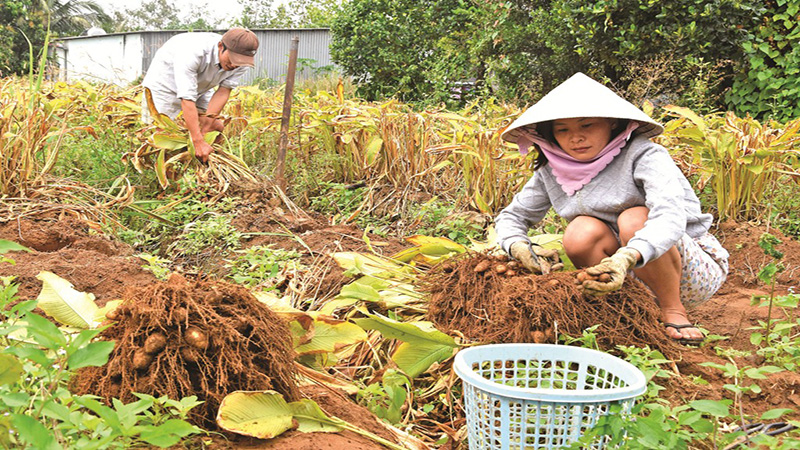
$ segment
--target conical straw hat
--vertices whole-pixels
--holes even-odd
[[[581,73],[577,73],[548,93],[513,122],[502,135],[503,140],[516,143],[520,128],[557,119],[584,117],[596,117],[615,118],[633,120],[638,121],[640,125],[633,134],[649,137],[660,135],[665,130],[662,126],[632,104],[620,97],[610,89]]]

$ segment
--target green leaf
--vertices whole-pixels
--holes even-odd
[[[32,252],[32,250],[15,242],[3,239],[0,239],[0,254],[4,254],[11,251],[21,251]]]
[[[729,412],[728,404],[731,401],[697,400],[695,401],[689,402],[689,406],[698,411],[720,418],[728,416]]]
[[[0,386],[16,383],[21,377],[24,372],[22,364],[19,361],[14,355],[8,354],[0,354]]]
[[[761,419],[764,420],[772,420],[777,419],[781,417],[786,414],[791,414],[789,413],[795,412],[791,409],[783,408],[779,408],[777,409],[773,409],[766,412],[762,414]]]
[[[114,342],[108,341],[99,341],[91,343],[84,347],[79,349],[69,356],[67,362],[69,368],[73,370],[85,367],[96,367],[101,366],[107,363],[110,354],[114,347]]]
[[[353,298],[366,301],[375,302],[379,301],[381,297],[378,291],[369,285],[362,284],[356,281],[342,287],[340,294],[336,297],[337,299],[348,298]]]
[[[179,150],[177,149],[187,148],[189,139],[185,136],[162,134],[154,134],[152,137],[152,143],[153,147],[165,150]]]
[[[293,402],[289,404],[289,408],[291,409],[293,416],[298,422],[298,430],[305,433],[314,432],[338,432],[345,429],[339,425],[339,420],[328,417],[320,408],[317,403],[309,399],[302,399],[299,401]]]
[[[42,411],[43,415],[49,418],[57,420],[64,422],[70,422],[70,409],[66,406],[62,404],[53,401],[49,401],[43,406]]]
[[[149,444],[164,448],[176,445],[183,438],[192,434],[201,433],[200,429],[183,420],[175,419],[171,419],[156,427],[147,427],[141,431],[140,438]]]
[[[373,164],[377,158],[378,155],[383,146],[383,140],[377,135],[372,138],[372,140],[367,144],[365,158],[367,167]]]
[[[452,356],[454,348],[458,347],[453,338],[435,329],[431,322],[399,322],[383,316],[376,314],[363,319],[355,319],[358,325],[367,330],[378,330],[385,337],[391,339],[397,339],[403,342],[392,355],[392,359],[398,366],[402,370],[411,377],[415,377],[427,370],[433,363],[441,361]]]
[[[27,443],[33,448],[43,450],[61,450],[62,446],[59,446],[52,432],[34,418],[26,415],[16,414],[11,414],[11,422],[22,440]]]
[[[27,330],[27,336],[35,341],[40,345],[51,350],[56,350],[66,345],[67,341],[61,330],[54,324],[45,318],[33,313],[29,313],[25,315],[25,319],[28,324]]]
[[[225,430],[262,439],[267,439],[277,436],[286,431],[294,428],[291,409],[280,393],[270,390],[257,392],[237,391],[227,395],[223,400],[219,408],[217,418],[217,424]]]
[[[378,314],[369,314],[368,318],[356,319],[355,321],[358,325],[366,330],[378,330],[386,337],[392,339],[396,339],[413,344],[439,344],[454,347],[458,347],[453,338],[435,328],[431,322],[400,322]]]
[[[354,252],[338,252],[331,255],[334,259],[341,267],[347,271],[356,271],[360,274],[369,275],[374,275],[382,273],[402,273],[406,271],[402,266],[385,258],[373,255]]]
[[[37,299],[39,307],[49,315],[63,324],[80,328],[95,328],[100,324],[94,320],[98,309],[94,301],[94,295],[75,290],[70,282],[48,271],[42,271],[35,277],[43,282],[42,290]]]
[[[360,327],[352,323],[318,315],[312,314],[314,318],[312,323],[313,331],[313,336],[309,342],[295,348],[295,352],[300,355],[307,354],[335,352],[343,348],[356,343],[365,341],[367,337],[366,332]]]
[[[432,344],[431,345],[402,343],[392,355],[392,359],[403,372],[405,372],[409,377],[414,378],[425,372],[432,364],[445,360],[453,356],[454,348],[450,346],[437,344]]]

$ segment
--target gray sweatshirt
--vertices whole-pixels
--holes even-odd
[[[556,180],[549,165],[538,170],[507,207],[500,212],[495,221],[499,244],[506,252],[515,241],[527,239],[527,230],[543,219],[551,205],[558,215],[570,221],[579,216],[591,216],[602,220],[618,233],[617,218],[622,211],[635,206],[646,206],[649,210],[648,218],[643,228],[636,233],[626,246],[636,249],[642,256],[641,266],[665,253],[685,234],[695,239],[707,232],[713,220],[713,216],[701,212],[699,200],[688,181],[678,168],[665,148],[641,136],[634,136],[605,169],[572,196],[567,196]]]

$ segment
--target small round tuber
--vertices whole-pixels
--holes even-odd
[[[189,326],[184,333],[184,337],[185,341],[195,348],[199,350],[204,350],[208,347],[209,343],[209,339],[207,334],[199,328],[193,326]]]
[[[508,267],[504,264],[499,264],[495,266],[494,269],[496,273],[501,274],[505,273],[508,269]]]
[[[611,281],[611,275],[607,273],[602,273],[604,274],[600,274],[597,279],[598,281],[603,283],[607,283]]]
[[[488,270],[491,266],[491,261],[487,260],[485,260],[480,262],[475,266],[474,271],[476,273],[482,273]]]
[[[546,341],[546,337],[544,332],[537,330],[533,332],[533,341],[538,344],[547,342]]]
[[[511,277],[516,276],[517,272],[514,270],[507,270],[505,273],[505,274],[507,277]]]
[[[189,346],[185,346],[180,348],[180,353],[184,361],[191,363],[196,363],[200,358],[200,354],[196,348]]]
[[[553,327],[548,327],[545,331],[545,337],[547,342],[555,342],[555,336]]]
[[[135,351],[133,355],[133,365],[136,370],[143,371],[148,369],[153,360],[153,355],[146,352],[141,348]]]
[[[110,310],[106,312],[105,316],[108,320],[115,321],[119,320],[120,316],[119,310],[115,308]]]
[[[519,264],[517,261],[513,260],[507,263],[507,265],[509,269],[513,269],[515,270],[519,268]]]
[[[547,284],[552,287],[558,286],[560,284],[559,280],[555,279],[552,279],[548,281]]]
[[[143,348],[146,353],[151,354],[157,354],[166,347],[167,341],[166,336],[162,333],[157,331],[149,335],[145,340]]]

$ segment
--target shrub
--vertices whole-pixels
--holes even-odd
[[[771,118],[781,122],[800,117],[800,45],[798,45],[800,38],[800,0],[769,0],[765,2],[770,11],[763,16],[762,22],[749,33],[747,41],[742,44],[744,55],[743,70],[739,71],[727,96],[729,107],[741,115],[749,114],[758,118]]]

